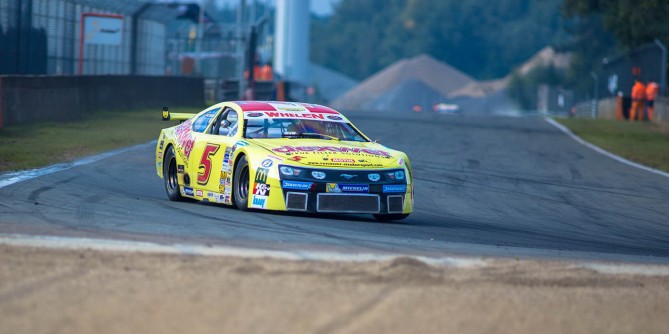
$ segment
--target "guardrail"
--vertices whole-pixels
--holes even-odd
[[[0,76],[0,128],[10,126],[45,121],[60,121],[74,119],[81,115],[103,110],[122,110],[142,108],[155,108],[159,111],[162,106],[205,106],[203,78],[152,76],[128,76],[104,75],[102,76]]]
[[[595,106],[595,111],[593,114],[593,101],[587,101],[575,104],[573,109],[572,116],[580,118],[622,119],[627,119],[629,116],[629,110],[631,106],[631,99],[628,97],[611,97],[598,100]],[[654,117],[652,122],[657,123],[669,123],[669,98],[660,96],[655,100]]]

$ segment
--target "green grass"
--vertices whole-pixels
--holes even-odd
[[[76,121],[64,122],[53,122],[11,127],[0,129],[0,172],[35,168],[74,160],[78,158],[122,147],[143,143],[157,139],[161,129],[176,124],[175,122],[162,122],[160,109],[121,112],[98,112]],[[170,110],[176,112],[194,113],[200,111],[196,109]]]
[[[555,120],[566,126],[573,132],[585,140],[608,151],[632,161],[648,166],[669,172],[669,126],[665,124],[661,125],[647,122],[634,122],[614,120],[590,119],[557,119]]]

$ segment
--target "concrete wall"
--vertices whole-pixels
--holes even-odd
[[[660,123],[669,123],[669,97],[657,97],[659,98],[655,101],[654,116],[653,122]],[[616,97],[607,98],[599,100],[597,118],[606,119],[615,119],[616,105],[617,104]],[[623,114],[627,117],[630,102],[628,97],[624,105]],[[584,104],[589,104],[589,102],[585,102]]]
[[[125,110],[139,108],[154,108],[161,111],[162,106],[176,107],[181,106],[204,107],[204,84],[201,78],[150,76],[106,76],[0,76],[0,128],[15,125],[46,121],[60,121],[74,119],[81,115],[101,110]]]

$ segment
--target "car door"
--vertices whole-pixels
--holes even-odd
[[[193,130],[195,138],[192,152],[189,163],[191,170],[191,182],[195,195],[214,202],[230,203],[232,175],[226,166],[231,158],[231,148],[236,140],[232,136],[236,127],[236,112],[230,108],[215,110],[209,116],[207,112],[194,121]]]

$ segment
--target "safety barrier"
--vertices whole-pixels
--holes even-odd
[[[124,110],[142,108],[155,108],[159,111],[162,106],[204,106],[204,86],[202,78],[151,76],[122,76],[104,75],[102,76],[0,76],[0,128],[10,126],[45,121],[60,121],[74,119],[81,115],[103,110]]]
[[[629,114],[629,109],[631,105],[631,99],[628,97],[612,97],[610,98],[600,99],[597,103],[595,114],[592,110],[593,101],[582,102],[574,105],[572,116],[580,118],[622,119],[627,119]],[[669,123],[669,98],[660,96],[655,102],[654,115],[653,122],[658,123]]]

